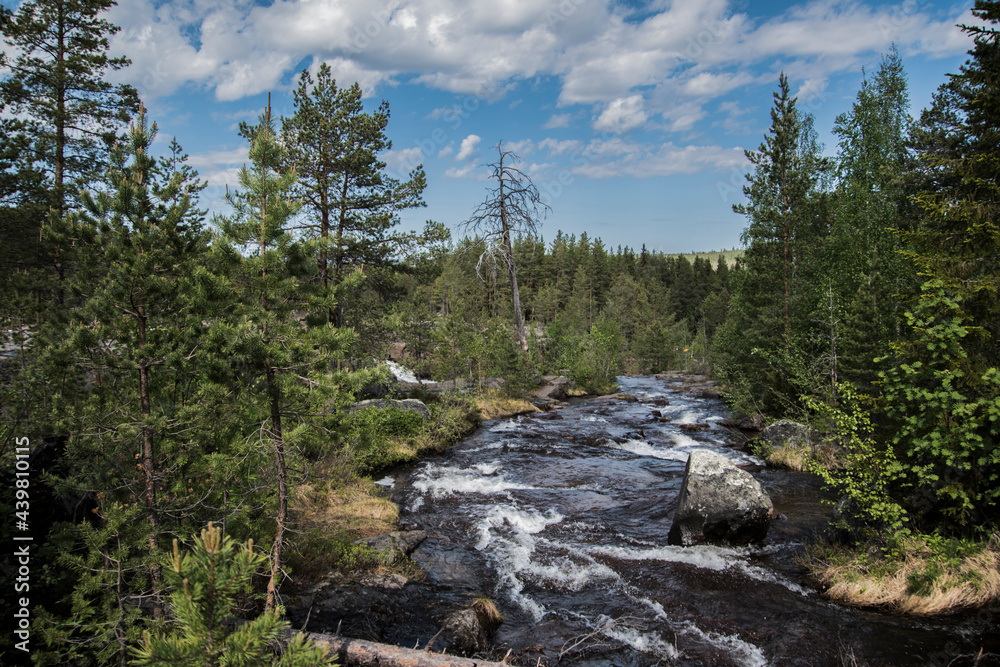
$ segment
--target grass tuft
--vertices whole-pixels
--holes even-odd
[[[885,608],[911,615],[930,615],[984,607],[1000,601],[1000,533],[995,533],[988,542],[973,543],[942,539],[936,536],[905,537],[891,554],[869,554],[842,547],[817,548],[811,556],[809,567],[814,577],[826,588],[825,594],[828,598],[841,603],[857,606]]]

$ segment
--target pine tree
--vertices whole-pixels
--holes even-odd
[[[196,539],[190,552],[182,554],[175,538],[172,557],[167,560],[164,570],[173,590],[170,600],[175,627],[167,633],[144,633],[141,645],[132,648],[134,666],[184,665],[192,667],[255,666],[277,665],[291,667],[332,664],[333,659],[299,633],[279,655],[275,655],[274,646],[284,640],[289,623],[281,619],[281,608],[269,609],[252,621],[234,628],[231,623],[232,611],[238,596],[249,592],[252,577],[266,557],[254,551],[252,539],[241,549],[210,522]]]
[[[317,246],[318,278],[323,288],[341,285],[351,267],[379,267],[392,265],[396,257],[413,243],[444,240],[446,234],[440,225],[430,223],[422,236],[396,232],[400,211],[425,205],[422,198],[427,178],[419,165],[402,181],[385,174],[386,165],[378,156],[393,146],[385,133],[390,115],[388,102],[383,101],[375,111],[366,114],[363,108],[361,87],[356,83],[347,88],[338,87],[328,64],[322,63],[314,80],[307,69],[302,72],[294,97],[295,114],[282,120],[282,136],[286,148],[285,161],[297,173],[296,190],[302,197],[306,215],[303,226],[312,237],[322,241]],[[343,326],[344,310],[343,306],[334,313],[333,322]]]
[[[256,125],[250,129],[250,167],[243,166],[238,177],[241,190],[228,193],[227,199],[234,209],[232,216],[216,220],[222,233],[219,249],[222,264],[229,277],[236,302],[227,321],[218,323],[218,336],[235,363],[239,375],[231,381],[241,384],[252,399],[251,410],[262,445],[272,452],[274,489],[277,505],[266,606],[269,611],[277,605],[285,539],[289,521],[289,471],[286,459],[296,442],[316,436],[304,419],[320,414],[323,401],[330,399],[330,363],[341,356],[351,337],[350,332],[325,324],[310,326],[296,315],[299,310],[312,314],[330,312],[336,305],[334,288],[315,287],[314,241],[296,239],[289,224],[300,206],[292,197],[296,173],[285,166],[289,164],[282,144],[278,141],[269,104]],[[285,423],[290,412],[296,414],[296,421]]]
[[[96,500],[93,519],[99,526],[79,525],[67,533],[82,544],[81,552],[64,563],[78,575],[71,598],[73,616],[44,624],[44,630],[67,647],[88,643],[107,644],[97,650],[104,655],[116,648],[121,657],[134,628],[123,628],[118,617],[139,618],[127,600],[143,597],[152,605],[154,619],[162,616],[159,543],[165,510],[178,505],[163,500],[163,488],[171,489],[183,461],[189,457],[191,425],[184,406],[198,371],[192,360],[203,342],[203,320],[210,312],[201,297],[199,281],[208,252],[209,236],[198,218],[188,217],[194,203],[188,196],[177,196],[185,190],[187,177],[179,173],[164,181],[149,150],[157,132],[142,110],[125,138],[111,152],[106,190],[81,193],[83,211],[72,225],[82,260],[68,283],[77,307],[67,328],[50,320],[37,333],[40,351],[33,372],[42,374],[54,394],[47,420],[56,433],[67,437],[63,476],[56,485],[69,496],[92,495]]]
[[[78,180],[88,183],[101,178],[107,168],[109,152],[119,128],[126,123],[139,108],[136,90],[127,85],[113,85],[106,78],[107,73],[122,69],[130,63],[126,57],[110,58],[108,38],[119,30],[99,16],[115,4],[112,0],[29,0],[20,4],[15,14],[4,12],[0,19],[0,27],[6,42],[18,50],[15,58],[0,53],[0,69],[10,73],[0,84],[1,104],[22,119],[22,130],[29,143],[22,148],[31,152],[29,162],[42,168],[46,178],[49,228],[45,234],[49,248],[39,247],[36,253],[51,261],[60,280],[66,277],[68,242],[60,227],[63,217],[73,206],[73,183]],[[44,220],[33,219],[24,223],[41,228]],[[59,287],[56,296],[61,301],[62,293]]]

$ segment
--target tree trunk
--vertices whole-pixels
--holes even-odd
[[[327,650],[327,656],[335,657],[340,665],[363,667],[507,667],[506,663],[464,658],[451,655],[432,653],[426,650],[413,649],[330,635],[308,633],[309,638],[318,646]],[[289,636],[295,633],[291,630]]]
[[[347,197],[349,182],[349,175],[345,173],[341,190],[341,194],[339,208],[339,217],[336,244],[334,286],[339,285],[342,279],[342,274],[344,263],[344,257],[343,240],[347,221],[348,207]],[[339,301],[334,313],[334,322],[336,326],[340,327],[344,326],[344,307]]]
[[[156,499],[154,457],[154,437],[153,430],[149,422],[151,418],[150,360],[143,355],[138,364],[140,402],[143,423],[141,428],[142,440],[142,467],[144,479],[144,496],[147,518],[151,530],[148,542],[150,557],[150,571],[154,604],[153,611],[154,619],[160,619],[163,614],[163,605],[160,595],[160,583],[161,575],[157,557],[158,529],[158,521]],[[140,293],[137,305],[137,341],[139,350],[143,351],[147,343],[147,320],[143,295]]]
[[[265,609],[269,611],[276,605],[283,550],[283,543],[288,517],[288,496],[287,475],[285,464],[280,408],[281,398],[280,391],[276,384],[275,371],[268,359],[266,365],[267,388],[270,402],[271,436],[275,458],[279,507],[276,519],[276,532],[272,552],[271,574],[267,589]]]
[[[507,219],[503,190],[503,183],[501,179],[500,188],[500,212],[505,255],[513,302],[514,320],[518,342],[523,352],[527,353],[529,349],[520,302],[516,271],[509,226]]]

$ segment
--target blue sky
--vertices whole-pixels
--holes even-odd
[[[831,131],[836,115],[849,109],[865,68],[874,72],[883,53],[896,43],[909,78],[914,115],[927,104],[934,89],[963,62],[970,43],[954,24],[973,21],[967,4],[920,0],[897,2],[763,2],[759,0],[497,0],[469,2],[460,0],[122,0],[108,17],[122,28],[111,47],[134,61],[119,77],[136,86],[159,126],[163,145],[175,135],[210,186],[203,203],[224,213],[221,194],[247,156],[235,126],[260,114],[270,91],[276,114],[292,115],[291,91],[301,70],[329,62],[340,85],[360,82],[370,106],[387,99],[392,113],[388,131],[394,147],[384,157],[391,171],[401,174],[421,162],[427,171],[426,207],[404,215],[405,227],[419,227],[429,218],[454,228],[472,213],[486,191],[484,163],[492,159],[498,140],[516,151],[553,210],[541,227],[548,242],[557,231],[601,237],[607,245],[680,252],[736,247],[746,220],[732,212],[747,166],[742,150],[757,148],[769,124],[771,98],[780,70],[786,72],[802,106],[813,113],[828,154],[837,150]]]

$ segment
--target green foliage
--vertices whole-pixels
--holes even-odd
[[[894,491],[903,471],[892,447],[876,440],[870,414],[872,403],[871,397],[859,394],[850,383],[840,383],[836,389],[841,404],[836,407],[810,396],[803,396],[803,402],[815,415],[816,425],[836,441],[839,447],[838,463],[840,467],[832,468],[815,461],[810,462],[809,469],[817,474],[841,496],[841,510],[850,516],[844,517],[849,523],[859,521],[867,528],[854,531],[857,537],[870,538],[874,532],[897,533],[905,529],[908,519],[906,511],[894,497]]]
[[[941,511],[953,525],[968,526],[980,524],[986,517],[995,516],[1000,502],[1000,452],[995,445],[1000,434],[1000,370],[991,367],[980,374],[970,363],[963,346],[964,339],[975,333],[968,325],[961,298],[950,294],[941,280],[931,280],[924,285],[922,297],[912,313],[905,314],[913,335],[912,340],[894,344],[893,365],[881,374],[887,415],[894,424],[893,441],[899,452],[908,488],[927,504],[919,512]]]
[[[618,389],[617,375],[622,372],[624,364],[625,339],[617,321],[602,313],[587,335],[578,339],[576,349],[570,352],[568,358],[564,360],[570,371],[570,377],[581,389],[591,394],[609,394]]]
[[[57,562],[75,579],[71,593],[61,601],[58,617],[50,610],[40,612],[33,621],[34,630],[46,647],[37,653],[38,664],[102,665],[122,662],[127,655],[128,647],[138,641],[147,619],[135,601],[149,592],[149,554],[147,544],[150,526],[144,520],[141,506],[110,502],[97,508],[93,523],[86,521],[75,525],[58,527],[61,533],[51,536],[66,547]]]
[[[398,455],[390,444],[391,439],[405,440],[416,435],[423,426],[424,420],[418,413],[393,406],[388,406],[383,408],[370,407],[351,413],[346,419],[348,430],[347,438],[349,443],[352,460],[359,470],[366,472],[379,469],[398,462]]]
[[[333,663],[324,650],[316,646],[299,633],[277,657],[273,645],[282,640],[290,624],[282,619],[280,606],[266,611],[252,621],[235,627],[231,625],[232,611],[237,598],[249,592],[251,579],[266,559],[263,555],[254,552],[252,540],[240,548],[218,528],[209,523],[188,553],[181,554],[176,538],[172,558],[167,559],[164,570],[167,579],[174,589],[170,597],[174,618],[173,627],[165,632],[145,632],[141,643],[132,650],[134,665],[232,666],[279,665],[290,667]]]
[[[753,397],[759,408],[776,413],[788,408],[789,396],[793,404],[801,392],[788,378],[802,379],[809,360],[816,357],[813,316],[819,294],[817,277],[821,272],[827,226],[826,195],[821,191],[830,169],[829,161],[821,157],[811,117],[800,112],[795,98],[790,96],[787,77],[781,76],[771,112],[772,125],[758,151],[745,152],[755,170],[748,175],[744,193],[750,201],[733,209],[749,218],[741,240],[748,245],[741,261],[742,269],[728,278],[731,292],[727,323],[721,327],[716,347],[719,370],[729,384],[744,385],[742,392]]]
[[[396,232],[400,211],[423,206],[422,193],[426,186],[426,178],[422,166],[414,166],[405,180],[391,177],[379,155],[393,147],[385,132],[390,116],[388,102],[384,101],[372,112],[364,112],[361,86],[338,87],[329,64],[320,63],[315,82],[309,70],[303,70],[294,94],[295,114],[282,120],[283,162],[285,170],[297,172],[295,191],[301,196],[307,216],[303,222],[309,236],[318,242],[310,247],[317,264],[316,278],[324,288],[339,286],[356,269],[366,266],[365,283],[369,295],[378,291],[378,269],[393,266],[397,257],[416,246],[437,243],[447,238],[447,229],[429,221],[423,235]],[[313,316],[344,326],[344,303],[334,312],[314,312]],[[359,311],[364,317],[356,324],[363,325],[372,321],[370,312]],[[346,302],[349,295],[358,296],[352,288],[342,292],[342,301]]]

